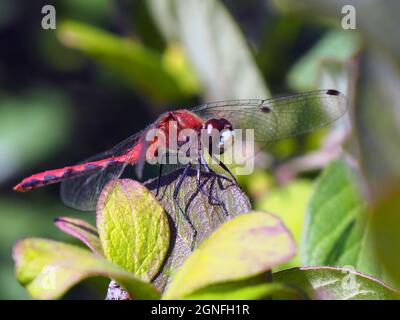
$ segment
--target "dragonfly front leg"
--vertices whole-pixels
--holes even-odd
[[[238,185],[236,178],[225,164],[216,157],[215,156],[215,155],[210,152],[209,153],[213,160],[215,160],[219,166],[227,172],[232,178],[235,184]]]
[[[205,169],[207,173],[218,178],[219,178],[218,181],[221,187],[222,185],[222,184],[219,179],[223,179],[228,181],[233,184],[237,184],[236,181],[235,177],[234,180],[230,179],[230,178],[223,175],[219,174],[209,167],[206,161],[205,160],[203,155],[200,155],[199,161],[201,164]]]
[[[197,235],[197,231],[186,213],[181,207],[179,203],[178,196],[184,180],[187,177],[189,170],[192,166],[190,162],[189,164],[187,164],[179,180],[176,185],[176,187],[173,194],[173,198],[175,203],[178,208],[179,211],[189,226],[192,232],[191,247],[191,251],[193,251],[195,242]]]

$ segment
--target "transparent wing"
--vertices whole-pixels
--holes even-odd
[[[328,125],[340,117],[345,113],[347,105],[347,99],[343,94],[335,90],[319,90],[280,98],[239,100],[223,101],[201,105],[190,110],[204,119],[215,118],[224,118],[231,122],[235,129],[254,129],[255,141],[267,144],[273,141],[293,137]]]
[[[90,174],[62,181],[60,190],[62,202],[69,207],[83,211],[94,211],[101,192],[106,184],[113,179],[118,179],[121,175],[126,167],[127,163],[116,164],[118,165],[106,166]]]
[[[129,153],[130,150],[139,142],[142,132],[139,132],[120,143],[113,148],[83,161],[82,163],[92,162],[93,161],[104,160],[102,166],[99,167],[85,174],[62,181],[60,191],[61,198],[64,204],[72,208],[84,211],[92,211],[96,209],[96,205],[100,194],[105,185],[111,180],[119,178],[130,161],[128,157],[124,162],[112,160]]]

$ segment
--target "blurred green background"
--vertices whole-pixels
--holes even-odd
[[[63,206],[59,198],[57,185],[22,194],[13,193],[12,187],[22,178],[33,173],[72,164],[107,149],[143,128],[165,110],[195,105],[204,101],[239,98],[260,98],[322,88],[335,88],[345,93],[350,100],[349,113],[331,128],[277,144],[257,160],[258,167],[252,176],[240,177],[240,183],[250,196],[255,208],[273,212],[281,216],[298,241],[299,254],[287,267],[308,264],[333,265],[352,265],[357,269],[396,284],[400,262],[396,252],[399,247],[398,184],[400,169],[400,83],[399,70],[400,42],[397,34],[400,22],[396,15],[400,9],[399,1],[281,0],[270,1],[196,0],[74,0],[42,1],[2,0],[0,7],[0,299],[24,299],[28,296],[14,278],[11,247],[18,238],[35,236],[74,241],[53,227],[52,218],[65,215],[80,217],[93,222],[94,215],[77,212]],[[108,280],[92,279],[72,290],[66,298],[104,298]],[[341,27],[342,7],[350,3],[356,8],[356,30],[345,30]],[[41,7],[51,3],[56,9],[56,30],[43,30]],[[328,239],[331,255],[318,254],[315,247],[330,231],[338,231]],[[378,249],[371,249],[366,235],[371,225],[373,230],[371,238]],[[378,210],[383,212],[372,225],[365,216],[371,214],[376,218]],[[321,171],[332,159],[343,159],[328,166],[319,178]],[[385,265],[387,276],[376,269],[376,265]],[[319,204],[330,201],[337,204],[330,208]],[[367,257],[354,256],[354,251],[367,253]],[[156,176],[150,167],[146,177]],[[371,259],[370,252],[379,256]]]

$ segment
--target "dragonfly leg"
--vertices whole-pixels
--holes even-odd
[[[207,164],[202,154],[200,154],[199,159],[199,163],[197,173],[198,178],[197,176],[198,181],[200,181],[201,167],[203,166],[208,174],[212,176],[216,177],[218,183],[221,190],[225,188],[224,187],[221,181],[221,179],[223,179],[227,180],[232,183],[234,182],[229,178],[219,174],[212,170]],[[222,208],[226,216],[229,216],[229,212],[227,210],[224,202],[211,194],[212,192],[210,189],[210,193],[206,193],[206,195],[208,195],[217,202],[217,204],[221,205]],[[202,188],[199,189],[202,190]]]
[[[221,161],[217,158],[216,159],[215,155],[210,152],[209,151],[210,156],[216,161],[218,165],[228,173],[232,178],[235,184],[238,185],[238,183],[235,177],[226,165]]]
[[[215,201],[216,205],[221,206],[226,216],[229,216],[229,212],[227,210],[225,205],[223,201],[219,199],[210,193],[206,192],[203,188],[204,184],[202,184],[200,179],[201,171],[201,164],[199,163],[196,168],[196,178],[197,186],[200,192],[211,199]]]
[[[236,184],[237,186],[237,182],[235,178],[233,177],[234,180],[224,175],[219,174],[209,167],[202,154],[200,157],[201,162],[207,173],[208,173],[213,176],[217,177],[217,181],[220,188],[220,189],[224,190],[225,188],[221,180],[223,179],[228,181],[232,184]],[[214,159],[217,161],[218,161],[218,159]],[[232,173],[231,176],[233,176]]]
[[[200,155],[200,161],[199,161],[201,164],[205,169],[207,173],[218,178],[219,178],[218,181],[222,189],[222,187],[223,187],[219,179],[223,179],[228,181],[233,184],[236,183],[236,180],[232,180],[232,179],[226,176],[219,174],[209,167],[204,158],[203,155]]]
[[[156,192],[155,197],[157,197],[159,193],[160,185],[162,174],[163,164],[160,164],[158,179],[157,184],[157,188]]]
[[[195,242],[197,235],[197,231],[186,213],[182,208],[179,203],[178,196],[183,182],[192,166],[190,162],[189,164],[187,164],[179,180],[176,185],[175,189],[173,193],[173,198],[175,203],[178,208],[179,211],[189,226],[192,232],[191,247],[191,251],[193,251]]]

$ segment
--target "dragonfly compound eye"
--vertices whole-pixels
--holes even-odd
[[[212,118],[214,119],[210,119],[204,124],[204,128],[207,129],[207,133],[210,134],[213,129],[217,130],[220,132],[221,132],[226,129],[233,130],[233,128],[230,122],[227,120],[223,118],[218,119]]]
[[[209,139],[208,146],[209,151],[215,154],[222,154],[225,148],[233,143],[234,132],[231,123],[227,120],[223,118],[217,119],[213,118],[208,120],[203,127],[206,131]]]

